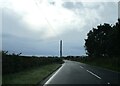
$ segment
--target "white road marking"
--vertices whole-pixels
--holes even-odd
[[[99,79],[100,79],[102,78],[88,70],[86,71],[93,75]]]
[[[109,82],[106,84],[111,84]]]
[[[42,86],[46,86],[48,83],[49,85],[49,83],[59,71],[63,68],[64,64],[63,63],[62,67],[60,67],[50,79]]]
[[[80,68],[83,68],[81,65]]]

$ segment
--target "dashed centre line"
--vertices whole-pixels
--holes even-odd
[[[93,75],[99,79],[100,79],[102,78],[92,72],[88,70],[85,70],[88,72]]]
[[[83,68],[81,65],[80,68]]]

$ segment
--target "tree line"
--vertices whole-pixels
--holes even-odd
[[[119,18],[115,25],[111,25],[107,23],[104,23],[102,26],[101,24],[96,27],[98,28],[93,28],[92,31],[91,29],[87,35],[87,39],[85,39],[85,46],[86,54],[90,57],[119,57],[120,55],[120,20]]]

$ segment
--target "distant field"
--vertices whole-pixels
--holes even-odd
[[[2,83],[5,84],[34,84],[32,85],[36,84],[41,81],[52,72],[57,69],[57,68],[61,66],[61,64],[49,64],[51,65],[46,65],[44,66],[31,69],[23,71],[22,71],[18,73],[11,74],[3,75]]]

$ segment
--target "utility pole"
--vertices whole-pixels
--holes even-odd
[[[60,40],[60,57],[62,57],[62,40]]]

